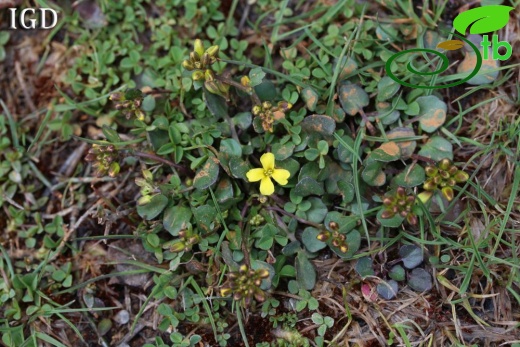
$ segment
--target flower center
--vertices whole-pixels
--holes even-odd
[[[264,174],[266,177],[270,177],[273,173],[274,170],[272,169],[267,169],[269,170],[264,170]]]

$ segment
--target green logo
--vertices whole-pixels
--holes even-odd
[[[402,51],[391,56],[386,63],[385,68],[389,77],[402,85],[414,88],[432,89],[449,88],[466,82],[475,76],[479,71],[482,65],[483,59],[489,59],[489,48],[492,47],[492,59],[497,60],[506,60],[510,58],[512,54],[512,47],[508,42],[500,41],[497,34],[492,35],[492,41],[490,42],[486,35],[481,43],[483,50],[483,57],[477,46],[463,36],[468,28],[470,34],[479,34],[486,33],[498,30],[506,26],[509,19],[509,12],[514,8],[509,6],[497,5],[490,5],[466,11],[458,15],[453,22],[454,29],[462,35],[453,32],[453,36],[461,40],[451,40],[439,43],[436,47],[446,50],[455,50],[463,47],[464,43],[468,44],[475,53],[477,61],[475,66],[471,73],[463,79],[458,81],[447,84],[427,86],[423,85],[417,85],[401,80],[395,76],[391,70],[391,65],[394,60],[405,54],[412,53],[430,53],[435,55],[440,58],[442,62],[440,67],[434,71],[428,72],[422,72],[415,69],[411,61],[407,65],[407,70],[412,73],[423,76],[429,76],[441,74],[449,68],[449,62],[447,56],[443,53],[432,49],[422,48],[411,49]],[[502,55],[499,51],[499,47],[504,47],[506,51]]]

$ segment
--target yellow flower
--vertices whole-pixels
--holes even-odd
[[[254,182],[261,181],[260,186],[260,193],[263,195],[270,195],[274,193],[274,185],[271,180],[271,177],[279,184],[283,186],[287,184],[290,176],[290,171],[283,169],[275,169],[275,156],[271,153],[264,153],[260,159],[262,164],[263,168],[258,168],[249,170],[246,175],[250,182]]]

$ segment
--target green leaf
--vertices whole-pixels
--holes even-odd
[[[257,95],[260,99],[262,101],[269,101],[274,100],[277,96],[277,90],[275,85],[269,80],[265,80],[259,85],[254,87],[255,91]]]
[[[196,189],[201,190],[207,189],[209,187],[217,181],[219,172],[219,163],[217,159],[211,156],[206,162],[203,167],[199,170],[195,176],[193,181],[193,185]]]
[[[229,161],[229,168],[233,177],[237,178],[246,179],[246,173],[249,171],[250,167],[248,163],[241,158],[237,157],[231,157]]]
[[[326,205],[322,200],[321,198],[313,197],[312,197],[307,200],[309,201],[311,205],[308,211],[306,212],[308,220],[315,223],[321,223],[324,219],[328,212],[328,209]]]
[[[262,70],[263,69],[259,67],[251,70],[250,69],[249,75],[250,83],[251,87],[255,87],[261,84],[263,79],[266,75],[266,73]]]
[[[414,290],[421,292],[428,291],[432,289],[432,279],[430,274],[425,270],[421,268],[416,268],[409,274],[408,285]]]
[[[339,99],[343,109],[349,115],[353,116],[359,113],[365,107],[369,104],[369,97],[367,93],[359,86],[354,84],[342,84],[339,89]]]
[[[320,232],[321,231],[317,229],[312,227],[308,227],[306,228],[305,228],[302,234],[302,241],[304,245],[309,252],[316,252],[326,247],[327,245],[326,243],[321,241],[317,239],[317,237]]]
[[[272,148],[272,152],[275,156],[276,161],[283,160],[284,160],[288,158],[293,154],[295,147],[295,145],[291,142],[290,142],[283,144],[277,143],[273,144]]]
[[[372,186],[381,186],[385,184],[386,180],[386,174],[382,171],[382,167],[384,166],[383,162],[378,161],[374,161],[368,160],[364,169],[361,175],[362,179],[368,184]]]
[[[369,257],[361,257],[363,258],[359,258],[355,266],[355,270],[359,275],[362,279],[363,279],[368,276],[374,276],[375,274],[373,267],[373,262],[371,258]]]
[[[395,265],[390,269],[389,274],[388,274],[391,279],[398,281],[403,281],[405,278],[405,272],[404,268],[400,265]]]
[[[388,280],[390,281],[382,281],[382,282],[378,284],[376,288],[379,295],[386,300],[390,300],[396,296],[398,289],[398,284],[397,282],[393,280]]]
[[[371,153],[371,158],[376,161],[389,162],[394,161],[399,159],[401,155],[400,147],[394,142],[390,141],[390,142],[385,143],[376,149]]]
[[[152,95],[148,95],[143,99],[142,104],[142,106],[141,107],[143,111],[151,112],[152,111],[155,109],[156,103],[155,99]]]
[[[401,85],[393,80],[393,79],[387,76],[385,76],[379,81],[378,86],[378,91],[377,100],[380,101],[384,101],[389,99],[393,97],[399,90]]]
[[[318,183],[315,179],[309,177],[305,177],[298,182],[294,189],[294,193],[299,196],[306,197],[304,196],[315,195],[320,195],[324,194],[324,190],[322,184]]]
[[[401,159],[405,159],[409,157],[414,153],[416,146],[416,140],[403,141],[400,139],[406,139],[411,138],[415,136],[414,130],[410,128],[400,127],[396,127],[387,133],[387,138],[390,140],[394,140],[401,150]]]
[[[213,115],[218,119],[222,119],[228,115],[228,105],[225,99],[218,95],[211,93],[204,87],[204,100],[208,108]]]
[[[213,206],[207,205],[203,205],[193,209],[194,218],[201,231],[208,233],[213,230],[213,223],[216,218],[217,214],[216,210]]]
[[[242,149],[239,143],[234,139],[225,139],[221,141],[220,147],[220,151],[229,154],[230,156],[241,157],[242,155]]]
[[[317,103],[319,99],[319,95],[318,94],[313,88],[309,87],[303,89],[300,94],[304,102],[305,100],[306,106],[311,112],[315,111]]]
[[[424,183],[425,179],[425,171],[421,166],[417,164],[413,165],[411,164],[404,168],[403,171],[394,178],[394,183],[399,186],[406,187],[414,187]]]
[[[493,5],[489,6],[480,7],[465,11],[459,14],[453,21],[453,25],[456,30],[464,36],[468,27],[470,27],[470,34],[482,34],[498,30],[506,26],[509,20],[509,12],[514,9],[514,7],[499,5]]]
[[[424,96],[417,98],[416,102],[419,104],[420,109],[419,122],[423,130],[429,133],[433,132],[443,125],[446,119],[447,105],[441,100],[435,96],[431,95],[429,96]]]
[[[311,290],[314,288],[316,281],[316,271],[314,267],[307,257],[305,253],[300,251],[297,255],[295,261],[296,276],[299,284],[300,288],[303,288],[307,290]]]
[[[418,247],[414,245],[404,245],[399,249],[399,254],[402,259],[404,266],[408,269],[412,269],[420,265],[423,261],[423,255],[422,250]]]
[[[422,147],[418,154],[436,161],[446,158],[453,160],[453,151],[452,144],[447,140],[442,137],[438,136],[434,136],[429,139]]]
[[[303,129],[308,132],[317,133],[323,135],[332,135],[336,127],[335,121],[331,117],[324,115],[312,115],[305,118],[301,124]]]
[[[168,202],[168,198],[162,194],[158,194],[153,196],[150,202],[144,205],[138,205],[137,210],[138,214],[143,218],[147,220],[151,220],[157,216],[163,211],[166,206]]]
[[[107,126],[108,125],[103,125],[102,130],[102,131],[106,138],[109,142],[114,143],[122,142],[122,141],[116,130]]]
[[[167,208],[164,213],[163,221],[163,225],[166,230],[173,236],[177,236],[180,230],[184,229],[190,221],[192,216],[192,212],[190,208],[182,206],[173,205]]]
[[[291,256],[295,254],[299,251],[301,250],[301,243],[297,240],[295,240],[286,245],[282,250],[282,254],[286,256]]]

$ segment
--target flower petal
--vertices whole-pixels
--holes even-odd
[[[260,193],[263,195],[270,195],[274,193],[274,185],[269,177],[265,177],[261,180],[260,189]]]
[[[279,184],[282,185],[282,186],[287,184],[288,182],[288,178],[290,177],[290,173],[288,170],[284,169],[275,169],[273,172],[271,177]]]
[[[259,181],[265,177],[264,170],[265,169],[257,168],[256,169],[252,169],[247,172],[246,175],[249,182],[255,182]]]
[[[261,162],[264,170],[274,170],[275,162],[275,158],[274,154],[268,152],[268,153],[263,154],[260,159]]]

